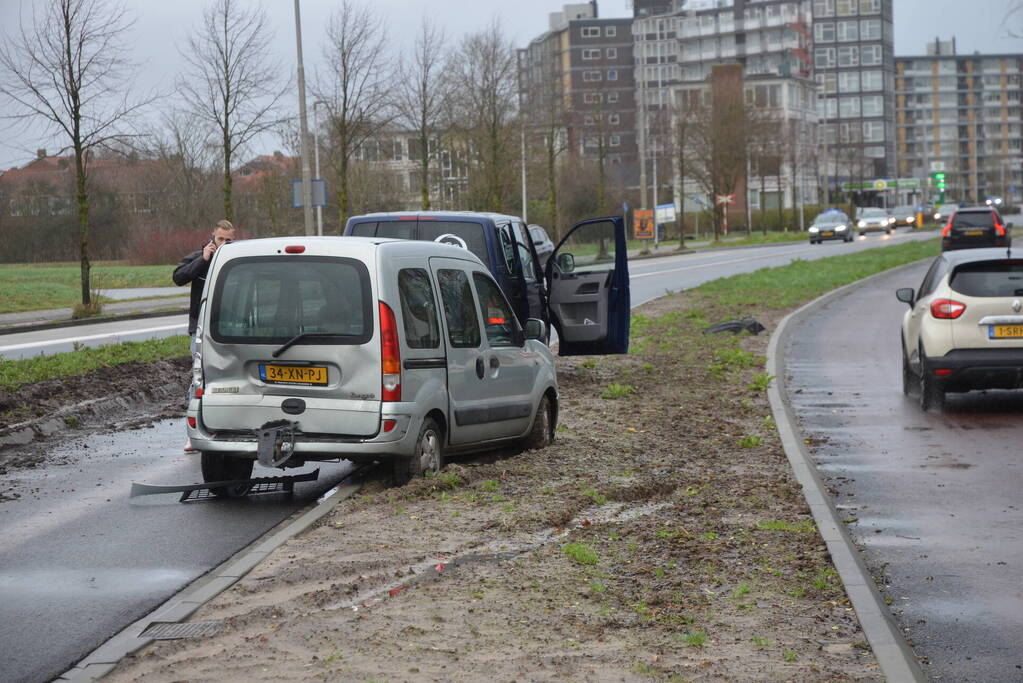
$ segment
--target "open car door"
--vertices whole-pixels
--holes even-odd
[[[559,336],[559,356],[623,354],[628,352],[630,317],[630,292],[625,225],[622,217],[608,217],[587,220],[576,224],[559,243],[549,259],[545,270],[551,320]]]

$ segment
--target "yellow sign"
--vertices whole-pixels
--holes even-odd
[[[874,181],[873,186],[875,190],[883,190],[887,189],[887,183],[884,179],[879,179]]]
[[[654,211],[651,209],[637,209],[633,211],[634,225],[634,237],[637,239],[653,239],[655,226],[654,217]]]

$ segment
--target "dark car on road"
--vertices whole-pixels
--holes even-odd
[[[891,210],[890,214],[894,217],[896,226],[915,226],[917,221],[917,214],[922,211],[922,208],[914,205],[900,205]]]
[[[1010,247],[1011,237],[1007,230],[1013,226],[1005,222],[997,210],[991,207],[968,207],[960,208],[954,212],[941,232],[943,251],[969,248],[992,247]]]
[[[841,240],[848,242],[853,240],[853,233],[852,222],[846,214],[837,210],[829,210],[818,215],[813,221],[808,229],[810,244],[820,244],[824,240]]]

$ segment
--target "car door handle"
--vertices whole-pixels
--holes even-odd
[[[499,359],[495,356],[491,356],[489,360],[489,365],[491,369],[495,370],[500,367],[500,363]]]
[[[483,379],[485,374],[484,362],[481,356],[476,359],[475,367],[476,373],[479,379]]]

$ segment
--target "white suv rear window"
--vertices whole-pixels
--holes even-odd
[[[966,296],[977,297],[1006,297],[1023,296],[1023,261],[998,261],[964,264],[955,269],[950,280],[950,287],[955,291]]]

